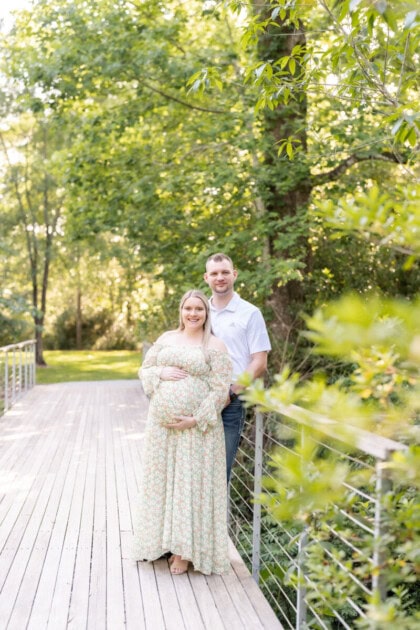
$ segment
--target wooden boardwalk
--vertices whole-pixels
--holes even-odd
[[[182,576],[171,576],[166,560],[149,563],[135,563],[130,559],[131,511],[136,499],[140,470],[141,448],[148,403],[138,381],[107,381],[36,386],[0,419],[0,630],[46,629],[131,630],[270,629],[281,629],[280,624],[233,547],[231,551],[231,572],[225,576],[204,576],[192,571]]]

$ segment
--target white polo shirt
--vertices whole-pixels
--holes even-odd
[[[225,308],[219,310],[214,307],[212,299],[210,297],[211,321],[214,334],[223,340],[226,345],[233,364],[233,381],[245,371],[251,360],[251,355],[258,352],[271,350],[271,346],[264,320],[260,310],[255,306],[235,293]]]

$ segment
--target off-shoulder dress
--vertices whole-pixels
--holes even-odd
[[[139,373],[144,389],[150,400],[142,457],[142,479],[134,535],[134,555],[137,560],[154,560],[169,551],[191,561],[195,569],[205,574],[224,573],[229,570],[227,523],[227,494],[225,448],[221,411],[226,401],[231,380],[231,362],[227,353],[213,349],[204,350],[201,346],[187,346],[154,344],[148,352]],[[184,430],[168,429],[163,425],[174,421],[175,415],[193,415],[197,421],[196,427]],[[177,366],[189,372],[186,378],[174,381],[160,379],[161,369],[166,366]]]

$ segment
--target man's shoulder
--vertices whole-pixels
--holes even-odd
[[[236,294],[238,299],[237,300],[237,305],[239,309],[243,312],[249,312],[249,314],[251,314],[255,312],[261,312],[259,308],[255,305],[239,296],[240,295]]]

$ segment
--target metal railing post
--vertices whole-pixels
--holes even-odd
[[[12,387],[11,403],[12,405],[15,401],[16,389],[16,352],[15,348],[13,348],[12,355]]]
[[[386,600],[387,588],[386,580],[382,568],[386,560],[387,554],[386,549],[388,548],[384,544],[382,538],[386,530],[386,525],[384,517],[384,508],[383,503],[384,495],[392,489],[392,483],[382,465],[383,462],[376,462],[376,496],[374,526],[374,548],[373,557],[374,569],[372,577],[372,584],[373,590],[379,594],[380,601]]]
[[[8,361],[8,353],[6,350],[5,355],[5,361],[4,382],[4,410],[7,411],[9,406],[9,399],[8,390],[9,386]]]
[[[307,606],[306,603],[306,589],[304,577],[305,573],[304,564],[305,550],[308,540],[306,527],[299,538],[297,562],[298,570],[298,580],[296,606],[296,630],[301,630],[306,627]]]
[[[302,630],[306,627],[307,613],[306,595],[305,572],[305,551],[308,541],[308,535],[307,528],[305,527],[299,538],[298,546],[297,565],[297,576],[298,580],[297,585],[296,614],[296,630]],[[305,427],[301,427],[300,435],[302,446],[304,445],[306,434]]]
[[[24,347],[24,388],[25,392],[27,391],[28,387],[28,371],[29,367],[28,356],[28,347],[26,344]]]
[[[24,347],[19,347],[19,376],[18,391],[19,397],[22,392],[22,353],[24,349]]]
[[[255,581],[259,584],[260,562],[261,536],[261,504],[258,499],[262,489],[263,455],[263,414],[257,410],[255,418],[256,422],[255,427],[255,453],[254,476],[254,495],[253,518],[253,535],[252,558],[252,575]]]
[[[34,386],[36,383],[36,342],[35,340],[32,344],[32,369],[32,373],[31,386]]]

